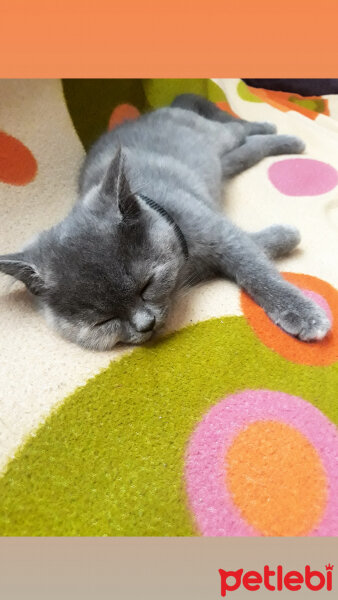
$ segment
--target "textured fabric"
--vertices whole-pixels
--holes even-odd
[[[254,87],[287,92],[289,93],[294,92],[306,96],[320,95],[337,94],[338,92],[338,79],[244,79],[245,83]]]

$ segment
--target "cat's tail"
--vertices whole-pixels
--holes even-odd
[[[172,107],[186,109],[194,112],[210,120],[225,123],[234,122],[243,122],[242,120],[237,118],[225,111],[219,108],[211,101],[199,95],[191,93],[186,93],[180,95],[175,98],[171,105]]]

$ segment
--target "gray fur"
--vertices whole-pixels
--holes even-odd
[[[273,226],[255,234],[248,234],[229,221],[220,209],[224,183],[230,177],[254,165],[266,156],[302,152],[305,145],[295,137],[275,134],[275,126],[265,123],[250,123],[233,118],[199,96],[185,95],[177,98],[172,106],[142,116],[136,121],[126,122],[102,136],[88,153],[80,176],[79,199],[70,214],[60,223],[39,235],[37,239],[18,254],[0,257],[0,270],[21,280],[37,298],[46,317],[58,331],[68,339],[89,348],[100,350],[111,349],[117,342],[142,343],[163,325],[174,296],[184,287],[218,276],[231,278],[250,294],[273,321],[287,332],[305,341],[322,339],[331,327],[324,311],[281,277],[270,260],[289,252],[300,242],[299,232],[291,227]],[[137,195],[142,194],[154,200],[167,211],[183,232],[189,249],[189,259],[185,258],[177,233],[171,224]]]

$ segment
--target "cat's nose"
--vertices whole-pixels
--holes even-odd
[[[137,329],[138,329],[138,331],[143,333],[148,332],[154,329],[155,324],[156,320],[154,316],[149,316],[149,318],[141,324],[140,323]]]

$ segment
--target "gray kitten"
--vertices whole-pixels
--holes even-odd
[[[0,257],[0,270],[22,281],[37,298],[47,320],[66,338],[91,349],[109,350],[118,342],[139,344],[149,339],[164,323],[175,294],[183,287],[220,276],[233,279],[262,307],[273,322],[287,332],[305,341],[322,339],[330,329],[330,322],[323,310],[280,276],[270,260],[291,251],[300,241],[299,232],[292,227],[273,226],[254,234],[246,233],[228,220],[221,210],[224,182],[230,177],[252,166],[266,156],[303,152],[304,144],[295,137],[275,134],[275,126],[265,123],[251,123],[233,118],[202,97],[186,94],[177,98],[171,107],[161,109],[124,123],[101,137],[88,153],[80,177],[79,200],[67,217],[18,253]]]

